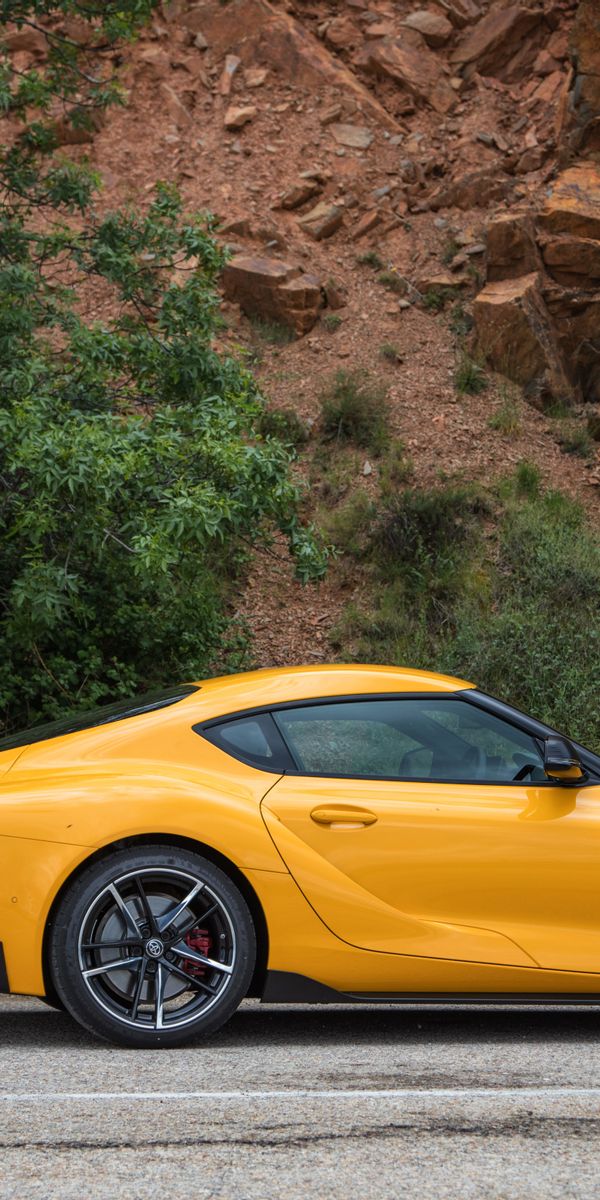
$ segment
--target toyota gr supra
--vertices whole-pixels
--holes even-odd
[[[388,667],[328,666],[261,671],[191,684],[8,737],[0,745],[0,991],[42,996],[100,1037],[130,1046],[166,1046],[209,1035],[230,1017],[245,996],[257,996],[268,1002],[600,1002],[600,757],[459,679]]]

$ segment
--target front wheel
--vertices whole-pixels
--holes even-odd
[[[64,896],[50,931],[49,960],[53,984],[65,1007],[78,1022],[99,1036],[122,1045],[151,1048],[177,1045],[197,1035],[208,1035],[226,1022],[247,993],[255,965],[256,945],[254,926],[243,896],[225,873],[197,853],[170,846],[138,846],[120,851],[87,867]]]

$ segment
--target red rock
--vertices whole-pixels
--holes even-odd
[[[541,268],[541,261],[536,239],[532,212],[515,210],[496,217],[489,225],[487,231],[487,273],[488,283],[533,273]]]
[[[306,333],[315,324],[323,301],[320,282],[317,277],[302,273],[299,268],[283,261],[249,256],[237,256],[226,265],[223,272],[223,288],[227,299],[237,302],[247,315],[254,315],[279,322],[290,327],[299,335]]]
[[[477,21],[481,15],[481,9],[478,3],[473,0],[436,0],[438,6],[444,10],[452,24],[457,28],[462,28]]]
[[[160,87],[160,93],[165,109],[178,128],[188,128],[192,119],[191,114],[185,107],[177,94],[171,86],[165,82],[161,82]]]
[[[339,121],[342,115],[342,105],[338,102],[329,105],[319,113],[319,120],[321,125],[326,126]]]
[[[28,28],[2,32],[2,41],[9,52],[25,52],[36,55],[42,56],[48,53],[48,41],[42,31]]]
[[[519,278],[487,284],[474,302],[473,311],[479,349],[495,369],[529,390],[530,394],[539,401],[549,398],[568,400],[573,396],[574,386],[559,345],[556,332],[541,293],[539,275],[533,273]]]
[[[393,37],[395,32],[394,26],[389,22],[384,21],[382,22],[376,22],[367,26],[364,31],[364,35],[367,40],[374,40],[385,37]]]
[[[320,188],[319,184],[314,180],[302,180],[285,191],[279,201],[278,207],[283,209],[292,210],[299,207],[313,197],[319,192]]]
[[[509,195],[514,186],[514,182],[496,168],[486,168],[460,175],[450,182],[441,186],[429,199],[429,207],[436,212],[439,208],[457,207],[465,210],[477,207],[484,207],[493,201],[504,199]]]
[[[450,22],[444,17],[425,9],[421,9],[411,13],[402,23],[406,27],[416,30],[423,35],[428,45],[433,48],[438,48],[444,45],[453,33],[453,28]]]
[[[244,82],[246,86],[251,89],[262,86],[266,81],[268,74],[268,70],[265,68],[256,67],[244,70]]]
[[[143,67],[150,68],[153,74],[159,77],[165,78],[170,74],[171,66],[170,56],[166,52],[160,45],[154,44],[141,49],[138,54],[138,60]]]
[[[241,59],[235,55],[227,54],[219,84],[219,91],[221,95],[226,97],[230,95],[234,75],[241,64]]]
[[[325,38],[326,42],[338,49],[348,50],[353,48],[361,36],[352,22],[347,17],[336,17],[328,25],[325,34]]]
[[[541,29],[543,20],[543,8],[530,9],[519,6],[512,6],[499,10],[495,6],[465,37],[450,57],[451,62],[458,67],[473,65],[481,75],[495,75],[505,67],[521,46],[523,41],[536,27]]]
[[[515,170],[518,175],[522,175],[539,170],[543,164],[545,155],[543,149],[538,146],[526,150],[517,161]]]
[[[549,75],[557,71],[558,67],[557,60],[545,48],[540,50],[534,62],[533,67],[536,74],[544,76]]]
[[[570,288],[597,289],[600,285],[600,240],[572,237],[556,237],[547,241],[542,249],[542,255],[547,269],[551,277],[559,283]]]
[[[457,98],[455,93],[448,83],[439,60],[424,44],[420,50],[413,47],[397,43],[379,43],[364,47],[357,59],[357,64],[373,74],[382,75],[391,79],[402,87],[411,95],[426,102],[438,112],[445,115],[456,106]]]
[[[334,311],[344,308],[347,304],[347,295],[345,287],[335,279],[330,277],[324,285],[324,291],[327,306]]]
[[[562,72],[558,70],[546,76],[532,94],[531,101],[532,107],[537,104],[541,103],[545,105],[552,103],[561,87],[564,81],[565,77]]]
[[[308,213],[300,219],[299,225],[316,240],[321,240],[329,237],[342,225],[344,218],[344,212],[343,208],[327,201],[321,201]]]
[[[226,129],[234,131],[242,128],[248,123],[252,121],[257,114],[257,109],[253,106],[245,106],[241,107],[235,106],[230,106],[227,110],[224,117],[224,125]]]
[[[353,228],[351,232],[351,236],[353,240],[358,240],[367,234],[375,228],[381,223],[382,217],[378,211],[375,209],[364,214]]]
[[[469,282],[468,278],[451,274],[446,271],[433,269],[421,275],[416,279],[415,284],[418,291],[423,294],[434,291],[443,291],[447,290],[453,292],[467,285]]]
[[[550,191],[539,217],[539,224],[548,232],[586,238],[600,239],[600,165],[589,162],[581,162],[562,173]]]
[[[330,127],[331,132],[338,143],[344,146],[357,149],[367,149],[371,144],[373,140],[373,133],[366,127],[340,123],[333,123]]]
[[[588,143],[595,127],[597,132],[600,115],[600,10],[597,0],[580,0],[572,30],[570,50],[575,65],[572,95],[572,105],[573,117],[578,135],[576,148],[581,149]]]
[[[555,60],[563,60],[568,57],[569,43],[569,35],[567,30],[563,28],[559,28],[553,33],[548,42],[546,47],[547,53],[551,55]]]
[[[281,7],[272,5],[266,0],[235,0],[235,4],[203,4],[198,7],[199,25],[206,36],[215,57],[235,52],[242,60],[244,67],[262,66],[272,68],[279,78],[298,88],[320,93],[326,89],[339,94],[361,106],[363,114],[374,118],[386,129],[397,133],[398,123],[358,79],[355,73],[343,64],[309,29]],[[233,14],[235,18],[235,31],[231,32]],[[188,16],[181,17],[188,24]]]

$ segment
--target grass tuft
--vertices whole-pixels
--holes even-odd
[[[378,276],[378,282],[388,290],[400,295],[404,295],[407,290],[407,286],[405,280],[393,269],[389,269],[381,272]]]
[[[324,326],[330,333],[336,332],[342,324],[342,319],[337,313],[325,313],[321,319]]]
[[[321,404],[323,433],[328,440],[353,443],[376,454],[381,452],[387,439],[388,415],[385,387],[369,376],[366,372],[357,370],[351,371],[343,370],[338,371],[322,393]]]
[[[455,372],[454,383],[456,391],[460,394],[476,395],[487,389],[487,379],[482,366],[473,359],[465,350],[460,356]]]

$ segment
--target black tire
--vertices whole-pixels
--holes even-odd
[[[54,1010],[64,1012],[66,1011],[64,1004],[59,999],[56,993],[52,992],[52,994],[47,994],[44,996],[36,997],[44,1004]]]
[[[88,1030],[105,1040],[131,1047],[170,1047],[213,1032],[229,1019],[247,993],[256,961],[256,936],[250,912],[239,890],[225,873],[196,852],[168,845],[136,845],[89,865],[67,890],[55,915],[49,937],[49,964],[53,988],[69,1013]]]

